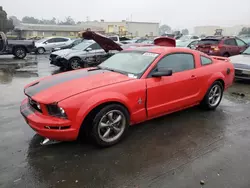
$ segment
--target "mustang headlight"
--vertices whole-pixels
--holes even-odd
[[[48,113],[52,116],[54,116],[62,118],[67,118],[67,116],[64,109],[63,108],[58,106],[59,105],[53,104],[49,104],[51,105],[47,105],[47,107]]]

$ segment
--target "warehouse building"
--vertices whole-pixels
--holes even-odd
[[[104,31],[101,27],[97,27],[88,25],[83,26],[79,25],[53,25],[35,24],[31,24],[21,23],[21,24],[15,27],[15,32],[18,33],[19,37],[22,38],[42,37],[57,36],[71,37],[75,37],[78,36],[78,32],[84,30],[88,29],[86,28],[91,28],[92,31],[95,31],[100,33],[104,33]]]
[[[92,25],[90,26],[100,27],[104,30],[106,34],[113,34],[130,36],[137,37],[154,36],[158,36],[159,34],[159,23],[149,22],[135,22],[122,20],[121,22],[106,22],[103,20],[99,21],[93,21],[83,22],[80,24],[84,27],[86,27],[86,25]]]

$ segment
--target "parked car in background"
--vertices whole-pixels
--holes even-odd
[[[84,39],[80,38],[76,39],[72,39],[69,43],[65,45],[60,47],[52,48],[52,52],[65,49],[69,49],[81,43],[81,41],[82,43]]]
[[[0,55],[11,54],[12,54],[17,58],[22,59],[26,57],[27,53],[34,52],[36,48],[35,49],[35,45],[34,41],[28,40],[7,40],[7,39],[6,35],[2,32],[0,32]]]
[[[197,50],[201,51],[209,55],[220,56],[227,57],[240,54],[242,52],[248,47],[248,44],[246,43],[242,40],[236,37],[226,36],[211,36],[209,37],[204,38],[206,39],[201,39],[198,43],[196,49]]]
[[[131,39],[123,36],[121,37],[117,35],[113,35],[115,36],[108,36],[108,38],[118,43],[128,44],[127,43],[126,41],[132,40]]]
[[[180,41],[191,40],[197,40],[201,39],[197,36],[193,35],[182,35],[181,37],[177,39],[177,41],[180,40]]]
[[[230,57],[230,60],[233,64],[235,68],[235,78],[240,79],[250,80],[250,47],[249,47],[239,55],[234,56]]]
[[[92,66],[100,64],[103,61],[112,55],[115,52],[105,52],[105,51],[99,44],[92,40],[84,40],[84,41],[70,49],[66,49],[58,51],[51,53],[50,58],[51,64],[70,70],[73,70],[78,69],[84,67]]]
[[[84,135],[84,132],[91,136],[97,145],[104,147],[112,146],[117,143],[125,136],[128,131],[129,126],[194,106],[199,105],[208,110],[215,110],[220,103],[225,89],[231,86],[234,79],[234,68],[227,58],[211,57],[198,51],[185,48],[178,48],[172,47],[175,42],[164,37],[165,41],[158,39],[154,41],[156,46],[158,41],[161,45],[168,44],[169,47],[157,46],[131,48],[120,52],[114,55],[102,63],[97,67],[88,68],[64,73],[40,79],[25,86],[24,92],[27,98],[22,101],[20,109],[21,113],[28,124],[34,130],[40,135],[48,139],[64,141],[72,141]],[[102,39],[97,41],[102,47],[106,51],[114,50],[118,46],[111,43],[106,40],[101,43]]]
[[[245,42],[250,46],[250,35],[246,35],[242,36],[239,36],[239,38]]]
[[[186,47],[191,49],[195,49],[197,44],[198,44],[199,40],[187,40],[181,41],[183,40],[177,40],[176,43],[176,47]]]
[[[71,39],[70,38],[60,37],[50,37],[46,38],[39,40],[35,42],[35,45],[37,49],[37,53],[40,54],[42,54],[46,52],[47,51],[52,51],[53,48],[56,48],[61,47],[67,45],[71,43]]]

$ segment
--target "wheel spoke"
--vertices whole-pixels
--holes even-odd
[[[113,127],[114,131],[116,134],[120,132],[121,130],[122,129],[114,126]]]
[[[120,114],[113,122],[114,124],[120,122],[122,118],[122,116]]]
[[[103,137],[106,138],[109,136],[110,132],[111,129],[109,127],[105,133],[104,133]]]
[[[112,112],[108,114],[108,118],[110,122],[113,122],[114,121],[113,117],[113,113]]]
[[[213,98],[213,96],[210,96],[209,99],[210,102]]]
[[[109,125],[105,123],[101,122],[100,125],[101,128],[108,127]]]
[[[214,87],[213,94],[217,94],[216,93],[218,89],[217,87]]]
[[[218,97],[221,95],[218,93],[213,96]]]

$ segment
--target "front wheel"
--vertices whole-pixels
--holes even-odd
[[[202,102],[201,103],[201,107],[202,107],[207,110],[213,110],[217,108],[217,107],[220,103],[223,96],[223,86],[220,81],[215,81],[212,85],[208,90]]]
[[[26,56],[27,55],[26,50],[24,47],[17,47],[16,49],[15,47],[13,54],[16,58],[20,59],[24,59]]]
[[[39,47],[37,50],[37,53],[40,54],[44,54],[45,53],[45,49],[43,47]]]
[[[71,58],[69,61],[69,65],[68,69],[71,70],[76,70],[81,68],[80,64],[81,60],[82,59],[75,57],[77,58]]]
[[[106,106],[99,111],[96,115],[93,120],[92,127],[92,136],[97,144],[102,147],[108,147],[113,145],[119,142],[125,135],[128,129],[129,125],[129,114],[127,110],[123,106],[116,104],[112,104]]]

